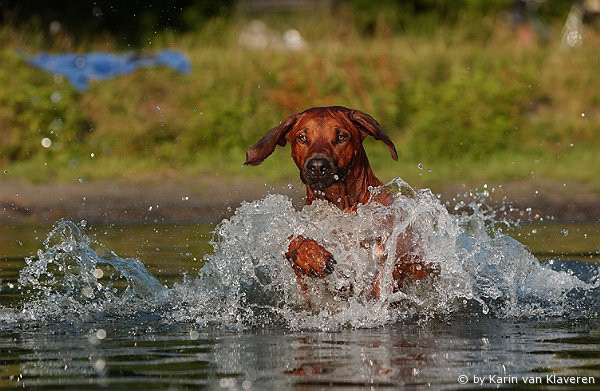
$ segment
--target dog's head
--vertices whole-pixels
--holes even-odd
[[[367,114],[357,110],[353,110],[339,106],[312,108],[286,118],[276,127],[272,129],[255,144],[246,151],[246,160],[245,165],[258,165],[270,155],[275,149],[276,145],[285,146],[288,141],[291,145],[292,156],[300,171],[300,177],[305,184],[316,190],[322,191],[336,183],[343,182],[357,162],[367,160],[362,144],[366,136],[371,136],[387,145],[393,159],[397,161],[397,154],[394,144],[382,130],[377,121]]]

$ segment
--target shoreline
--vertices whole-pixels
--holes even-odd
[[[298,180],[289,181],[293,184],[265,184],[254,178],[221,178],[215,177],[189,178],[185,180],[168,178],[154,181],[130,182],[123,180],[107,180],[82,183],[66,183],[62,182],[32,183],[15,180],[0,181],[0,224],[17,223],[32,223],[51,224],[62,218],[100,223],[213,223],[231,215],[241,202],[255,200],[273,193],[283,194],[291,198],[295,207],[300,208],[304,201],[304,188]],[[565,223],[600,223],[600,195],[577,183],[561,184],[551,181],[520,181],[488,186],[488,190],[495,189],[485,203],[496,209],[503,205],[509,205],[513,208],[508,217],[512,219],[532,220],[537,217]],[[459,201],[473,199],[469,194],[476,187],[466,184],[455,183],[434,187],[432,191],[440,196],[441,201],[451,207]]]

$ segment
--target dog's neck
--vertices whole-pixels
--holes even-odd
[[[371,200],[386,204],[388,198],[386,194],[372,196],[369,189],[381,186],[383,184],[374,174],[365,155],[363,159],[358,159],[358,163],[353,166],[347,173],[343,182],[335,184],[322,191],[315,190],[307,185],[306,204],[309,205],[316,199],[326,200],[334,204],[342,210],[355,210],[359,204],[365,204]]]

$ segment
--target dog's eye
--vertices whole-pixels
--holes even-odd
[[[306,135],[302,134],[296,137],[296,141],[299,143],[304,144],[307,142],[307,138]]]
[[[339,134],[337,137],[337,142],[341,144],[342,143],[343,143],[349,139],[349,136],[344,134]]]

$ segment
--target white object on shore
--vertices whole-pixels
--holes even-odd
[[[250,49],[259,50],[264,50],[268,48],[279,50],[297,51],[306,49],[308,45],[298,30],[294,29],[288,29],[282,34],[277,31],[270,28],[261,20],[256,19],[249,22],[247,26],[242,31],[239,36],[238,41],[240,45]]]

